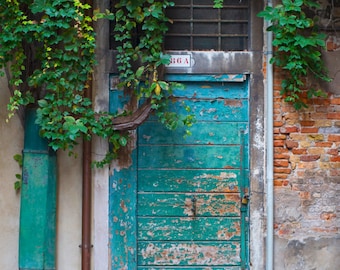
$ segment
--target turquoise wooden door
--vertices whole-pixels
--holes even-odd
[[[175,91],[176,98],[172,105],[172,110],[185,114],[184,106],[189,105],[198,122],[191,128],[192,135],[184,138],[185,128],[180,128],[174,131],[167,130],[152,117],[138,129],[138,141],[136,150],[133,154],[134,165],[128,169],[115,172],[111,178],[110,215],[112,269],[138,269],[142,270],[161,269],[248,269],[248,206],[246,197],[249,193],[248,186],[248,110],[249,106],[248,93],[248,83],[243,76],[180,76],[172,75],[167,79],[184,82],[186,89]]]

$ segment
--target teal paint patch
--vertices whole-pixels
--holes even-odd
[[[39,137],[39,129],[35,122],[35,111],[30,110],[26,112],[25,135],[25,147],[23,153],[23,182],[21,190],[20,224],[19,241],[19,269],[32,270],[55,269],[55,259],[56,219],[56,186],[57,180],[56,157],[54,152],[49,151],[47,141]]]
[[[128,265],[132,269],[136,269],[137,265],[136,263],[137,259],[136,246],[137,242],[136,204],[136,192],[137,188],[136,186],[137,180],[136,167],[133,166],[128,169],[123,169],[120,171],[114,171],[113,175],[110,178],[110,202],[109,209],[110,241],[110,248],[113,250],[112,255],[112,269],[126,269],[124,265]],[[133,160],[135,160],[135,154],[133,154]]]
[[[109,190],[109,222],[110,236],[109,243],[111,251],[111,270],[122,269],[137,269],[137,253],[136,249],[137,241],[137,224],[136,215],[137,193],[137,163],[136,150],[129,149],[131,150],[131,160],[132,164],[126,168],[112,169],[112,174],[109,180],[110,189]],[[117,89],[118,77],[116,76],[110,76],[110,102],[109,109],[111,113],[116,113],[122,110],[125,104],[129,101],[129,97],[125,95],[124,91]]]
[[[196,123],[191,127],[180,127],[173,131],[171,131],[171,136],[169,136],[170,131],[158,122],[150,121],[144,124],[139,128],[138,139],[140,145],[169,144],[198,145],[235,145],[239,144],[239,135],[240,129],[247,130],[247,123],[235,122],[209,122],[209,123],[201,121]],[[187,130],[189,130],[193,135],[185,136]],[[245,134],[247,140],[249,134]]]
[[[162,145],[156,146],[143,146],[139,146],[139,151],[140,153],[138,158],[139,162],[139,168],[160,168],[158,169],[175,168],[179,169],[188,168],[186,169],[194,168],[198,169],[202,168],[227,169],[234,169],[240,167],[240,163],[239,146],[230,146],[216,145],[206,146],[198,145],[192,146],[172,145],[166,146]]]
[[[184,74],[186,75],[180,74],[167,74],[165,78],[170,81],[189,82],[202,82],[200,81],[209,82],[244,82],[246,79],[246,75],[242,74],[224,74],[214,75],[194,74]]]
[[[184,84],[184,88],[175,88],[173,94],[174,96],[179,97],[185,97],[198,99],[205,98],[211,99],[212,97],[216,98],[239,99],[246,99],[248,96],[248,92],[246,89],[247,82],[239,83],[226,83],[220,84],[222,83],[204,82],[196,82],[188,84]]]

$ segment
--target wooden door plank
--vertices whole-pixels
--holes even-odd
[[[239,133],[240,129],[247,130],[247,123],[223,122],[197,122],[191,127],[180,127],[174,131],[170,131],[163,125],[158,122],[145,122],[139,129],[138,134],[139,145],[158,144],[185,144],[220,145],[236,145],[240,143]],[[187,129],[194,135],[189,136],[185,136]]]
[[[190,146],[180,145],[171,145],[169,146],[161,145],[159,146],[139,146],[139,153],[138,157],[139,163],[139,168],[176,168],[180,169],[187,168],[185,169],[194,168],[233,169],[240,168],[240,146],[235,146],[212,145],[208,146],[194,145]]]
[[[191,267],[178,266],[180,267],[173,266],[169,267],[170,266],[149,266],[151,267],[145,266],[140,266],[136,269],[139,270],[180,270],[178,269],[183,270],[241,270],[241,267],[239,266],[231,266],[213,267],[210,266],[198,267],[197,266]]]
[[[138,170],[138,189],[147,192],[214,192],[234,193],[240,191],[238,186],[240,175],[240,170],[211,170],[207,169],[187,170],[173,170],[169,169],[163,170],[147,169],[149,170]]]
[[[242,99],[247,98],[248,92],[244,88],[246,83],[241,84],[229,83],[223,83],[225,84],[217,83],[199,82],[195,82],[190,84],[185,85],[183,89],[174,89],[173,95],[177,97],[184,97],[200,99],[211,99],[212,97],[230,99]]]
[[[177,242],[148,242],[140,241],[138,244],[138,265],[153,265],[151,266],[160,265],[172,265],[205,266],[216,265],[235,266],[240,264],[240,246],[238,242],[221,241],[197,242],[185,241]]]
[[[222,193],[220,194],[213,193],[209,194],[199,194],[161,193],[145,193],[141,194],[138,194],[138,216],[172,216],[183,217],[194,216],[198,217],[203,216],[229,216],[234,217],[240,215],[240,198],[239,194]],[[197,200],[194,203],[193,199]]]
[[[138,222],[138,241],[144,240],[161,241],[166,241],[170,240],[173,241],[177,240],[184,241],[211,241],[222,240],[229,241],[233,240],[240,241],[240,218],[203,217],[199,218],[191,217],[186,218],[172,217],[139,217]]]
[[[186,115],[188,114],[187,107],[188,105],[191,109],[190,113],[195,114],[196,120],[199,121],[206,121],[229,122],[227,121],[236,122],[246,122],[248,119],[248,100],[244,99],[232,99],[228,100],[222,99],[217,99],[213,98],[215,99],[199,100],[183,99],[174,99],[172,103],[169,104],[169,110],[175,112],[179,114]],[[154,120],[157,118],[151,116],[149,120]]]

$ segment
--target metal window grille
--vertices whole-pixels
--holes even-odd
[[[228,51],[240,51],[248,49],[249,27],[249,19],[250,15],[249,0],[224,0],[224,6],[220,9],[213,8],[213,0],[174,0],[175,6],[167,9],[167,16],[174,22],[169,25],[169,30],[165,38],[165,50],[205,50]]]
[[[242,51],[248,49],[249,31],[250,27],[249,23],[250,13],[250,0],[224,0],[223,8],[219,9],[213,8],[213,0],[171,0],[175,3],[174,7],[166,8],[167,15],[172,21],[169,25],[169,30],[165,37],[165,42],[164,46],[166,50],[200,50],[231,51]],[[113,49],[120,44],[114,40],[113,24],[111,27],[110,48]],[[131,34],[138,44],[140,34],[136,28],[136,33]],[[111,1],[113,11],[115,0]]]

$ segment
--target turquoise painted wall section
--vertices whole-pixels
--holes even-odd
[[[137,149],[133,152],[132,167],[115,173],[110,178],[110,219],[112,263],[112,269],[248,269],[248,204],[242,204],[242,197],[248,194],[249,152],[248,148],[249,104],[248,82],[244,75],[224,76],[201,76],[171,75],[167,79],[184,82],[186,89],[174,91],[175,101],[171,105],[171,110],[181,113],[186,113],[184,106],[189,105],[196,116],[197,122],[191,129],[192,136],[184,137],[186,127],[181,127],[174,131],[167,130],[151,116],[138,130],[138,138]],[[131,208],[126,208],[117,219],[114,213],[121,213],[121,200],[131,202]],[[124,226],[117,224],[131,224],[136,222],[124,232]],[[133,259],[126,255],[132,251],[125,247],[133,248]],[[128,241],[134,242],[135,246],[126,245]],[[122,237],[118,234],[127,235]]]
[[[50,151],[47,141],[43,139],[39,136],[39,128],[35,123],[36,114],[34,110],[28,110],[26,113],[25,126],[25,138],[23,154],[23,166],[21,196],[19,248],[19,269],[26,270],[36,270],[55,269],[55,249],[56,227],[56,185],[57,181],[56,160],[56,156],[54,152]]]
[[[111,263],[112,269],[137,269],[137,251],[136,253],[137,237],[136,206],[137,200],[137,155],[136,150],[130,149],[132,152],[130,157],[132,164],[127,168],[112,168],[112,174],[110,177],[110,187],[109,196],[110,200],[109,205],[110,247],[112,251],[111,256]],[[111,112],[116,112],[122,108],[128,102],[129,98],[124,95],[124,92],[112,86],[110,88],[110,105],[109,107]]]

